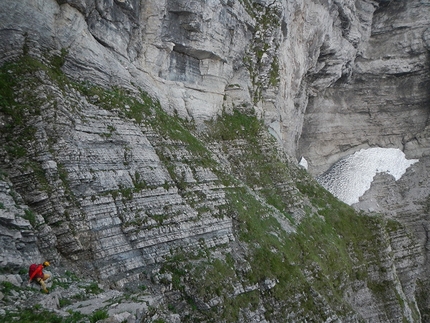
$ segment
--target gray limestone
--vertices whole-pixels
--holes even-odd
[[[405,225],[406,229],[397,227],[381,238],[387,243],[377,262],[369,255],[369,276],[376,281],[390,282],[394,286],[386,304],[381,304],[364,281],[349,282],[345,298],[355,313],[346,314],[348,321],[387,322],[391,320],[413,322],[418,316],[418,280],[428,283],[429,131],[429,93],[430,7],[428,1],[327,0],[323,1],[303,0],[255,1],[253,10],[249,1],[109,0],[2,0],[0,7],[0,62],[4,63],[27,53],[46,62],[51,55],[66,55],[62,71],[77,82],[86,82],[108,88],[118,86],[135,94],[142,90],[159,102],[162,109],[168,113],[193,122],[203,134],[208,122],[235,108],[254,110],[290,159],[306,158],[310,174],[319,175],[340,159],[363,148],[376,147],[401,149],[409,159],[419,159],[397,183],[388,176],[377,175],[372,186],[354,206],[358,209],[380,213]],[[125,102],[120,111],[99,109],[99,95],[85,96],[75,88],[51,84],[46,74],[40,72],[35,76],[41,81],[34,99],[45,101],[38,115],[29,122],[36,129],[29,154],[40,168],[32,169],[23,158],[14,163],[2,147],[1,167],[8,175],[0,177],[0,265],[17,270],[46,257],[60,264],[76,266],[78,270],[122,288],[140,279],[140,272],[163,263],[177,249],[188,251],[200,248],[229,248],[237,243],[234,217],[221,211],[227,205],[226,186],[210,166],[189,166],[194,157],[181,142],[165,138],[145,123],[132,122],[121,114],[131,109]],[[214,159],[228,172],[235,166],[228,163],[229,155],[242,153],[239,140],[225,152],[216,143],[209,147]],[[257,285],[233,286],[235,296],[258,290],[270,293],[277,281],[269,277]],[[242,322],[265,322],[265,307],[259,303],[255,308],[244,308]],[[311,292],[328,321],[342,321],[317,291]],[[288,207],[299,221],[306,215],[307,201],[295,199]],[[133,304],[114,320],[137,320],[140,307]],[[273,207],[274,217],[286,233],[294,232],[295,228]],[[203,300],[196,298],[199,308],[209,309],[221,304],[219,297]],[[177,314],[156,313],[150,318],[174,322],[181,321]],[[79,305],[89,311],[97,309],[101,302],[90,300]],[[58,307],[58,299],[53,294],[43,306],[50,308]],[[37,179],[38,170],[43,171],[49,191]],[[163,303],[173,292],[166,287],[157,306]],[[286,319],[294,322],[299,312],[286,313]],[[5,128],[9,120],[0,114],[0,127]],[[309,283],[315,279],[312,272],[305,273]],[[14,277],[5,277],[6,281],[15,282]],[[110,315],[121,314],[110,308]],[[296,294],[298,301],[307,296]],[[406,305],[397,306],[400,298]],[[20,90],[24,95],[25,83]]]

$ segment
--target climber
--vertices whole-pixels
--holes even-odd
[[[45,281],[51,277],[49,274],[47,274],[43,273],[43,269],[51,265],[48,261],[46,261],[42,263],[44,264],[32,264],[29,268],[29,283],[33,282],[31,281],[35,281],[37,282],[41,285],[42,289],[45,293],[49,293],[49,292],[46,287]]]

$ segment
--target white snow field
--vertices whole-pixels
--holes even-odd
[[[414,159],[407,160],[404,153],[400,150],[395,148],[370,148],[368,149],[363,149],[336,162],[328,171],[317,177],[318,182],[340,200],[350,205],[359,202],[359,199],[370,187],[374,177],[378,173],[387,173],[393,176],[397,182],[409,167],[420,160]]]

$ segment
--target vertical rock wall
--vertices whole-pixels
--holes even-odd
[[[398,148],[405,152],[407,158],[418,158],[422,156],[421,152],[408,149],[409,142],[414,143],[428,125],[430,95],[428,89],[430,79],[429,68],[429,50],[428,37],[430,21],[429,6],[417,1],[393,1],[389,2],[381,2],[373,17],[369,38],[362,40],[353,59],[350,63],[350,70],[345,76],[312,98],[307,107],[299,148],[299,154],[305,156],[309,163],[309,170],[316,175],[328,169],[335,161],[360,149],[369,147]],[[422,145],[421,151],[427,150],[426,145]]]
[[[427,298],[415,301],[417,276],[426,272],[426,253],[421,250],[427,243],[428,192],[421,187],[427,187],[429,75],[429,5],[424,1],[329,0],[325,1],[217,1],[57,0],[21,1],[3,0],[0,6],[0,59],[2,63],[27,53],[47,63],[54,57],[62,60],[61,70],[81,84],[90,83],[135,94],[142,90],[159,100],[163,111],[195,122],[198,130],[204,130],[207,121],[234,109],[255,111],[290,156],[305,156],[314,175],[326,170],[334,161],[360,148],[376,146],[402,148],[408,157],[423,160],[408,175],[409,180],[391,188],[383,181],[380,190],[364,199],[362,207],[387,213],[415,230],[411,237],[401,228],[393,228],[383,241],[379,256],[366,255],[371,267],[368,272],[374,281],[383,283],[372,286],[359,279],[347,287],[350,292],[343,296],[359,316],[369,321],[412,320],[418,317],[416,303],[426,309]],[[1,221],[26,233],[30,225],[37,226],[39,250],[55,259],[70,259],[99,277],[109,279],[121,286],[139,278],[142,268],[149,268],[172,253],[173,248],[214,247],[234,242],[234,218],[227,215],[224,182],[201,155],[192,153],[181,140],[154,131],[141,120],[129,121],[134,106],[125,101],[115,105],[117,92],[112,93],[106,108],[101,108],[105,99],[85,88],[69,87],[54,82],[41,71],[32,76],[37,84],[22,84],[19,95],[35,94],[30,107],[37,117],[27,120],[34,138],[20,143],[27,148],[30,162],[20,157],[11,161],[6,153],[2,165],[8,172],[8,179],[2,179],[5,211],[1,210]],[[1,235],[9,248],[2,249],[2,264],[10,264],[11,250],[19,250],[19,257],[40,257],[40,252],[31,245],[37,240],[30,232],[24,237],[7,229]],[[36,213],[35,217],[16,210],[10,201],[10,188],[16,189]],[[328,318],[337,319],[327,299],[310,289]],[[375,299],[374,293],[382,288],[386,299]],[[230,151],[218,161],[228,168],[223,158],[231,157]],[[313,273],[306,273],[307,282],[314,282]],[[19,222],[14,211],[29,219]],[[286,305],[278,301],[274,306],[282,310]],[[345,315],[353,321],[360,320],[350,313]],[[298,203],[302,217],[306,205]],[[264,315],[264,309],[254,314],[261,319]],[[1,128],[11,120],[2,117]],[[290,183],[279,183],[288,192]],[[296,295],[304,303],[307,296]],[[152,116],[150,112],[146,116],[150,125]],[[414,242],[414,236],[419,238],[419,247]],[[300,309],[290,317],[300,316]],[[386,190],[393,194],[387,199]]]

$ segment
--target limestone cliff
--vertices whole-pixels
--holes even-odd
[[[428,320],[428,279],[429,145],[428,136],[429,94],[430,4],[426,1],[320,0],[243,1],[220,0],[192,1],[86,0],[3,0],[0,6],[0,157],[0,211],[1,265],[5,274],[15,274],[29,263],[48,258],[60,270],[70,270],[105,284],[106,289],[131,290],[146,287],[135,321],[208,322],[416,322]],[[410,158],[419,159],[398,182],[382,174],[354,209],[344,204],[320,187],[311,176],[321,174],[339,159],[360,149],[377,146],[399,148]],[[297,159],[303,156],[309,161],[309,174],[297,165]],[[2,299],[7,310],[14,311],[13,305]]]

